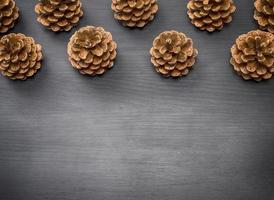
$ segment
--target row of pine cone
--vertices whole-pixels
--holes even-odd
[[[254,80],[258,81],[271,78],[274,73],[274,0],[255,0],[255,8],[254,17],[258,22],[262,30],[256,30],[239,36],[231,49],[232,58],[230,62],[233,66],[235,71],[246,80]],[[88,26],[80,29],[72,36],[68,44],[67,52],[72,66],[82,74],[93,76],[104,74],[108,69],[112,68],[117,54],[117,44],[113,39],[111,33],[106,31],[101,27]],[[155,38],[150,53],[151,57],[151,61],[154,66],[156,71],[165,77],[179,77],[187,75],[192,68],[198,55],[198,51],[194,46],[192,39],[181,33],[173,30],[164,32]],[[20,34],[11,33],[0,38],[0,72],[11,79],[17,79],[24,80],[34,75],[41,68],[42,52],[42,47],[35,42],[33,38]],[[37,21],[55,32],[60,31],[69,31],[78,23],[83,14],[81,0],[40,0],[36,6],[35,11],[38,15]],[[232,14],[237,10],[232,0],[189,0],[187,7],[188,9],[188,15],[194,25],[200,29],[211,32],[222,29],[224,25],[232,21]],[[153,20],[158,10],[157,0],[112,0],[112,9],[114,12],[114,17],[124,25],[130,27],[143,27],[149,22]],[[19,10],[14,0],[0,0],[0,32],[4,33],[13,27],[19,16]]]
[[[83,15],[83,12],[81,0],[40,0],[38,4],[34,7],[37,14],[37,21],[55,32],[60,31],[68,31],[75,27]],[[224,26],[232,21],[232,16],[236,9],[236,7],[233,0],[189,0],[187,7],[188,11],[187,12],[192,24],[202,30],[206,30],[210,32],[217,30],[221,30]],[[130,27],[143,27],[151,21],[153,20],[158,10],[157,0],[112,0],[111,7],[114,13],[114,17],[124,25]],[[274,33],[274,0],[255,0],[254,5],[254,17],[257,21],[261,29],[269,32]],[[19,18],[19,10],[14,0],[0,0],[0,33],[4,33],[14,26],[15,21]]]

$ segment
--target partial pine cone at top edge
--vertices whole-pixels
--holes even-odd
[[[231,51],[232,57],[230,61],[238,75],[243,77],[246,80],[252,80],[259,81],[269,79],[273,76],[274,70],[274,35],[270,33],[259,30],[255,30],[239,36],[236,40],[236,43],[232,46]]]
[[[78,70],[82,74],[92,76],[101,75],[113,67],[117,52],[116,53],[117,46],[116,42],[113,41],[112,34],[106,31],[101,27],[88,26],[82,28],[75,32],[75,34],[71,37],[69,42],[67,51],[68,53],[69,59],[73,67]]]
[[[41,67],[42,53],[42,48],[40,44],[37,44],[33,38],[20,33],[16,34],[12,32],[11,34],[5,35],[0,39],[0,72],[5,76],[13,80],[19,79],[20,80],[24,80],[36,74]]]
[[[38,15],[37,20],[41,24],[55,32],[64,31],[70,31],[73,27],[77,25],[80,19],[83,15],[82,5],[81,0],[40,0],[40,1],[35,7],[35,11]]]
[[[174,77],[174,78],[183,76],[187,75],[192,67],[195,63],[195,60],[198,54],[198,50],[193,47],[193,42],[191,38],[189,38],[183,33],[172,30],[173,31],[166,31],[157,36],[153,42],[153,46],[150,51],[152,64],[155,66],[155,70],[163,76],[166,77]]]
[[[188,11],[187,13],[190,19],[192,24],[201,30],[205,30],[209,32],[212,32],[217,30],[221,30],[224,26],[226,24],[230,23],[232,20],[232,15],[235,11],[236,10],[236,6],[234,4],[233,0],[190,0],[187,5]]]
[[[13,28],[16,21],[19,17],[19,9],[16,4],[14,0],[0,0],[0,33],[5,33],[12,28]]]
[[[255,8],[254,13],[254,17],[257,21],[260,27],[260,29],[274,33],[274,0],[255,0],[254,5]]]
[[[149,22],[153,20],[158,10],[158,7],[157,0],[112,0],[112,9],[114,12],[114,18],[122,22],[123,25],[129,27],[136,27],[141,28],[148,24]]]

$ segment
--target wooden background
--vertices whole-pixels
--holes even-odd
[[[83,0],[85,15],[79,26],[68,33],[53,34],[36,22],[34,10],[35,0],[17,0],[21,13],[20,21],[12,31],[24,33],[33,37],[43,45],[44,59],[42,70],[33,78],[25,82],[12,81],[0,76],[0,200],[180,200],[274,200],[274,80],[259,83],[245,82],[235,75],[229,63],[230,55],[229,50],[237,36],[256,28],[256,24],[253,20],[253,1],[236,1],[237,10],[233,22],[222,31],[211,34],[199,31],[191,25],[186,14],[186,0],[159,0],[160,10],[155,20],[142,30],[133,30],[122,27],[114,18],[110,6],[111,0]],[[67,59],[66,48],[68,40],[76,29],[86,25],[99,25],[110,31],[117,42],[119,51],[115,67],[101,78],[91,78],[83,76],[73,69]],[[156,74],[150,63],[149,50],[153,40],[160,32],[171,29],[182,31],[192,38],[199,51],[199,57],[194,69],[187,77],[179,80],[165,79]]]

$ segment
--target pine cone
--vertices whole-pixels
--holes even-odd
[[[264,30],[274,33],[274,0],[255,0],[254,6],[255,4],[254,18],[258,21],[258,25],[259,23],[261,29]]]
[[[154,19],[154,17],[158,10],[158,7],[157,0],[112,0],[112,9],[114,12],[114,17],[118,20],[122,22],[124,26],[133,27],[139,27],[139,28],[143,27],[148,23]]]
[[[184,33],[180,33],[176,31],[166,31],[157,36],[153,42],[153,46],[150,51],[151,57],[151,61],[155,67],[156,71],[161,74],[165,77],[180,77],[188,74],[190,69],[191,69],[195,62],[195,58],[197,57],[198,53],[197,49],[194,48],[192,39],[188,38]]]
[[[232,46],[231,50],[232,56],[231,61],[230,61],[233,66],[235,71],[246,80],[252,79],[256,81],[260,81],[264,79],[270,79],[274,72],[274,35],[268,32],[261,31],[257,29],[256,31],[252,31],[242,35],[237,38],[236,43]]]
[[[28,37],[23,34],[19,33],[19,34],[12,33],[2,37],[0,40],[0,72],[5,76],[13,80],[17,79],[24,80],[34,75],[38,70],[41,66],[42,54],[41,45],[37,44],[32,37]]]
[[[216,30],[221,30],[225,24],[229,24],[232,20],[232,13],[234,13],[236,9],[235,4],[234,6],[233,0],[190,0],[187,6],[188,10],[188,15],[191,20],[192,24],[193,24],[197,27],[202,30],[207,30],[208,32],[212,32]]]
[[[80,19],[83,15],[81,0],[40,0],[40,1],[35,7],[35,11],[38,15],[37,21],[39,22],[50,29],[55,32],[62,31],[67,31],[71,30],[74,26],[76,26]]]
[[[19,15],[19,10],[14,0],[0,0],[0,33],[4,33],[8,31],[9,29],[13,28],[14,25],[16,20],[18,19]]]
[[[109,69],[113,67],[114,61],[116,57],[116,52],[117,44],[113,41],[112,36],[110,32],[106,32],[102,27],[87,26],[82,28],[75,33],[71,38],[68,44],[68,51],[69,59],[73,67],[80,71],[80,73],[92,76],[101,75],[105,73]]]

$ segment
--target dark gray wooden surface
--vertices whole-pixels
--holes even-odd
[[[69,33],[56,34],[46,30],[36,22],[34,10],[35,0],[16,0],[21,11],[21,20],[12,31],[21,32],[34,37],[44,47],[44,60],[42,70],[32,79],[25,82],[12,81],[0,76],[0,200],[175,200],[274,200],[274,80],[259,83],[245,82],[234,74],[229,63],[230,54],[229,50],[237,36],[257,27],[252,18],[253,1],[236,0],[237,10],[233,22],[222,31],[211,34],[197,30],[189,22],[186,12],[187,0],[159,0],[160,11],[155,20],[143,30],[131,30],[123,27],[114,19],[110,6],[110,0],[83,0],[85,15],[79,26]],[[91,78],[82,76],[72,68],[67,60],[66,47],[69,38],[77,28],[89,24],[103,26],[106,30],[111,31],[118,44],[119,52],[115,67],[101,78]],[[182,31],[192,37],[199,52],[198,62],[189,76],[179,80],[165,79],[156,74],[151,64],[148,52],[154,37],[163,31],[172,29]]]

